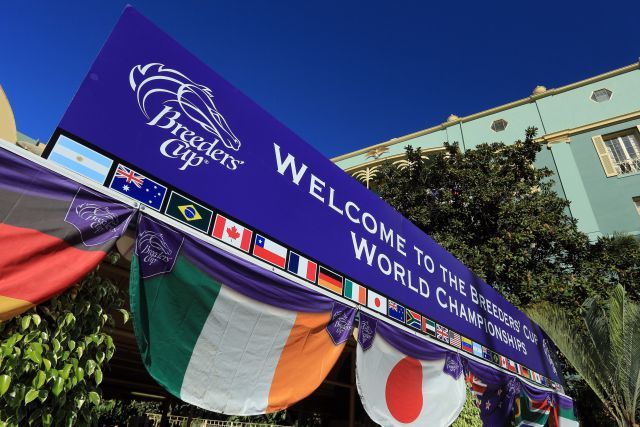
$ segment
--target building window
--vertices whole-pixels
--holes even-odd
[[[593,91],[590,98],[594,101],[599,103],[608,101],[611,99],[612,95],[612,91],[608,89],[604,88]]]
[[[507,121],[503,119],[500,119],[493,121],[491,125],[491,129],[495,132],[500,132],[505,130],[508,125]]]
[[[640,172],[640,144],[638,134],[634,132],[626,135],[615,136],[610,138],[604,137],[604,141],[609,154],[614,163],[614,166],[619,174],[623,174]]]
[[[637,197],[633,197],[633,200],[635,204],[635,206],[639,215],[640,215],[640,196],[635,196]]]
[[[634,129],[612,134],[592,137],[593,142],[607,177],[635,173],[640,172],[640,126]]]

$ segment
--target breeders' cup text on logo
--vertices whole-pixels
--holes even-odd
[[[213,93],[209,87],[194,82],[183,74],[160,63],[150,63],[146,65],[137,65],[132,68],[129,75],[130,86],[135,92],[139,108],[148,120],[147,125],[167,130],[168,137],[160,146],[161,153],[166,157],[181,160],[180,170],[185,170],[189,167],[210,163],[210,159],[230,170],[235,170],[245,162],[236,158],[227,151],[238,151],[241,145],[240,141],[234,134],[223,116],[218,110],[213,100]]]
[[[127,226],[131,216],[131,210],[126,206],[113,201],[109,201],[98,194],[94,193],[83,188],[79,188],[70,204],[64,219],[65,222],[72,225],[78,231],[83,244],[88,247],[101,245],[113,239],[117,238],[123,233]]]
[[[75,211],[78,217],[90,223],[90,228],[96,233],[105,233],[110,232],[115,233],[117,232],[118,222],[115,216],[109,210],[108,206],[102,206],[92,203],[82,203],[75,208]]]
[[[157,261],[170,262],[170,257],[172,251],[167,243],[165,242],[162,234],[151,231],[143,231],[138,237],[138,254],[144,262],[150,265],[155,264]]]

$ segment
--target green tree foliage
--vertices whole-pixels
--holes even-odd
[[[450,427],[482,427],[482,421],[480,417],[480,410],[478,406],[478,402],[471,392],[469,384],[467,384],[467,395],[465,403],[463,408],[461,412],[456,420]]]
[[[117,288],[94,271],[80,283],[65,293],[9,321],[0,324],[0,426],[37,425],[93,425],[92,416],[101,399],[100,384],[103,378],[103,370],[115,351],[112,338],[105,333],[105,327],[114,325],[114,320],[110,313],[120,309],[127,319],[128,313],[122,309],[123,301]]]
[[[628,298],[636,302],[640,302],[640,240],[634,236],[617,234],[619,235],[600,237],[591,247],[589,254],[587,276],[594,289],[592,296],[605,296],[616,284],[620,284],[625,288]]]
[[[640,403],[640,329],[640,306],[628,300],[623,285],[617,285],[613,290],[609,299],[605,304],[599,303],[599,298],[589,298],[584,305],[582,328],[573,321],[573,316],[565,309],[546,303],[528,310],[528,314],[541,326],[602,402],[606,409],[619,426],[635,426],[637,409]]]
[[[618,282],[625,286],[629,298],[640,302],[640,240],[629,236],[602,237],[592,244],[578,229],[568,210],[569,202],[555,194],[552,172],[543,168],[534,170],[533,165],[542,146],[534,141],[535,129],[527,129],[525,140],[508,146],[500,143],[486,144],[461,152],[456,144],[445,144],[444,153],[428,156],[417,149],[407,148],[407,167],[400,169],[390,163],[381,168],[372,187],[385,200],[454,255],[517,306],[524,307],[544,301],[569,310],[575,324],[581,327],[581,305],[587,298],[604,297]],[[576,397],[579,408],[595,426],[607,417],[600,403],[583,381],[561,357],[570,393]]]
[[[161,402],[157,401],[142,401],[132,400],[126,401],[114,399],[102,400],[96,409],[94,416],[97,420],[98,425],[102,427],[124,426],[133,425],[134,419],[145,417],[147,413],[162,413],[161,406]]]
[[[577,230],[575,221],[567,213],[568,202],[556,194],[552,188],[551,171],[545,168],[538,169],[533,167],[536,156],[541,149],[540,144],[533,141],[536,129],[528,129],[524,140],[509,146],[501,143],[485,144],[461,153],[456,144],[445,144],[445,153],[427,157],[418,149],[406,148],[408,164],[403,170],[390,164],[383,166],[373,186],[381,197],[433,238],[516,305],[524,306],[554,293],[569,282],[585,258],[588,245],[588,238]],[[585,299],[578,297],[578,305]]]

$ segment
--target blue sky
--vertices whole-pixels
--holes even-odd
[[[640,55],[640,2],[628,1],[624,4],[577,2],[441,2],[436,5],[426,1],[226,1],[185,0],[179,1],[130,1],[135,7],[303,138],[330,157],[442,123],[450,113],[465,115],[528,96],[537,84],[556,87],[635,62]],[[20,132],[47,141],[127,1],[84,0],[80,1],[5,1],[0,8],[0,38],[2,57],[0,81],[13,107]]]

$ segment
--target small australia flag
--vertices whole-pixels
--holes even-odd
[[[167,191],[166,187],[161,185],[147,177],[131,169],[119,164],[109,186],[110,188],[128,196],[156,210],[160,210]]]

